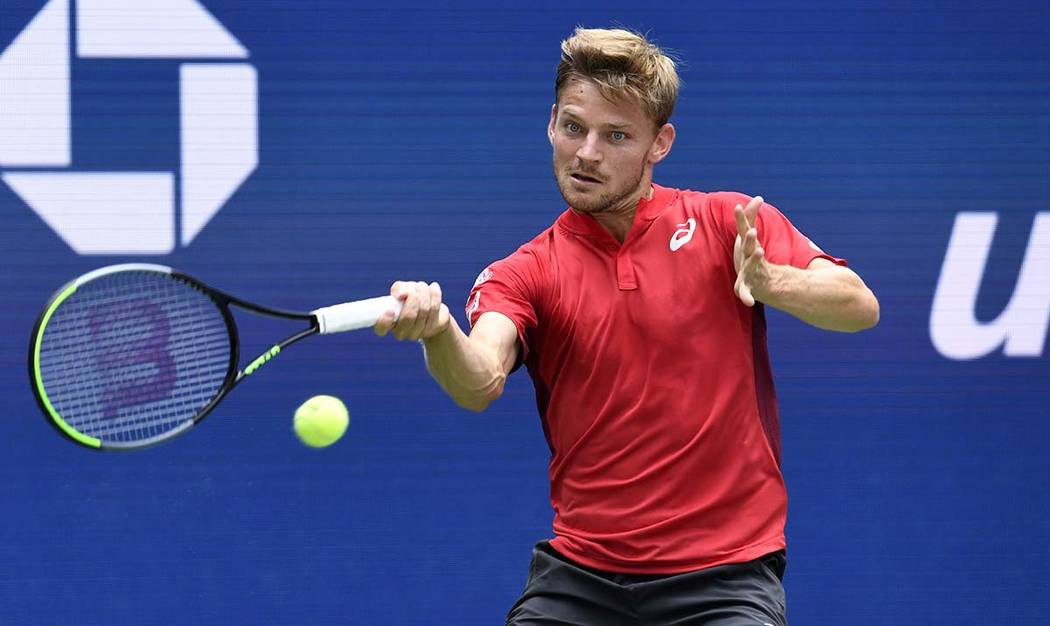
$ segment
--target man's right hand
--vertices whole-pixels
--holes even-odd
[[[375,333],[380,336],[384,336],[391,332],[397,340],[426,340],[441,334],[450,327],[450,313],[448,307],[442,303],[441,286],[437,283],[397,281],[391,285],[390,294],[401,302],[402,309],[395,323],[393,312],[386,312],[374,326]]]

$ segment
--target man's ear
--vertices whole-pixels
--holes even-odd
[[[557,103],[552,105],[550,121],[548,127],[548,139],[553,147],[554,140],[555,124],[557,116]]]
[[[675,140],[675,130],[672,124],[666,122],[659,130],[650,149],[648,159],[650,163],[654,164],[660,162],[668,155]]]

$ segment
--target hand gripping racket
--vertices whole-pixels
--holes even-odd
[[[95,449],[134,449],[156,444],[181,434],[202,420],[235,386],[290,345],[312,335],[332,333],[370,327],[388,310],[399,315],[401,303],[390,295],[330,306],[307,313],[284,311],[250,303],[217,290],[171,268],[148,264],[123,264],[99,268],[68,283],[51,298],[34,326],[29,351],[29,374],[34,394],[45,416],[66,438]],[[257,314],[306,322],[304,326],[238,369],[240,347],[231,305]]]

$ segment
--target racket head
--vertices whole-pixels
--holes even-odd
[[[224,295],[186,275],[157,264],[123,264],[99,268],[68,283],[52,296],[34,325],[29,348],[29,373],[32,390],[45,417],[61,434],[79,444],[95,449],[133,449],[153,445],[181,434],[202,420],[236,382],[239,355],[237,330]]]

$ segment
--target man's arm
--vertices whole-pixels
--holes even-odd
[[[735,212],[738,233],[734,249],[734,260],[737,273],[735,292],[743,303],[751,307],[756,300],[786,312],[818,328],[846,332],[854,332],[873,327],[878,323],[880,312],[878,300],[856,273],[822,258],[814,258],[805,269],[769,263],[759,242],[755,226],[759,209],[763,202],[762,197],[754,197],[744,208],[737,204]]]
[[[506,378],[516,362],[518,351],[517,329],[510,319],[500,313],[486,312],[478,320],[469,336],[464,333],[441,300],[441,287],[437,284],[394,282],[390,294],[402,301],[402,312],[395,323],[390,312],[375,324],[375,331],[380,337],[390,332],[399,340],[422,340],[427,366],[431,375],[458,405],[472,411],[481,411],[502,394]]]

